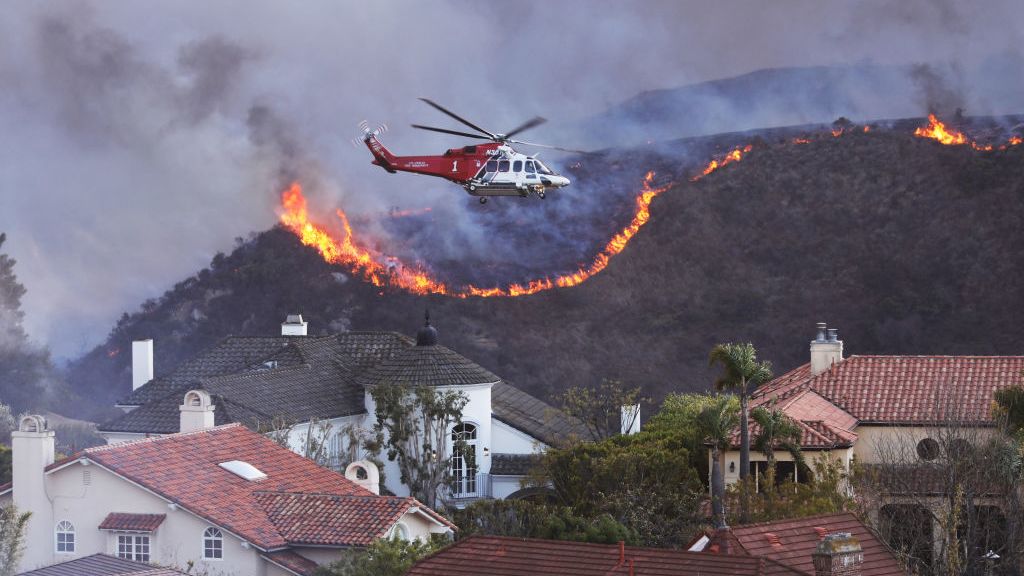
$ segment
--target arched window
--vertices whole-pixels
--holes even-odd
[[[410,541],[410,535],[408,527],[402,522],[395,523],[392,533],[392,538],[396,538],[405,541]]]
[[[209,560],[221,560],[223,557],[223,535],[220,529],[213,527],[208,527],[203,534],[203,558]]]
[[[61,521],[56,525],[55,534],[56,553],[75,553],[75,530],[73,525],[67,521]]]
[[[456,496],[470,496],[476,494],[476,477],[478,469],[476,460],[477,428],[474,424],[464,422],[455,426],[452,432],[452,471],[455,483],[454,490]]]

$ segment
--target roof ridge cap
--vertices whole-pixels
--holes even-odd
[[[181,432],[159,436],[155,436],[113,444],[109,444],[87,448],[79,452],[80,457],[85,455],[104,452],[119,448],[137,445],[144,443],[152,443],[182,437],[192,436],[235,427],[245,427],[240,423],[234,422],[200,430],[182,433]]]

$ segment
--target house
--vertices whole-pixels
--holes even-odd
[[[204,390],[187,391],[179,408],[180,433],[93,447],[55,462],[53,433],[41,416],[25,416],[12,436],[13,483],[0,488],[0,500],[32,513],[26,532],[27,545],[21,569],[33,569],[97,554],[107,554],[131,561],[176,567],[194,566],[196,572],[213,576],[275,576],[311,574],[317,565],[338,559],[345,549],[363,547],[380,537],[427,538],[432,534],[450,534],[454,528],[447,520],[411,497],[381,496],[376,491],[376,468],[369,462],[353,463],[345,475],[322,467],[240,424],[214,425],[211,398]]]
[[[996,391],[1024,384],[1024,356],[856,355],[844,356],[844,344],[836,331],[821,323],[810,345],[810,361],[770,381],[751,393],[750,408],[762,406],[783,411],[801,428],[800,447],[811,468],[817,459],[828,458],[838,461],[846,472],[856,469],[861,478],[873,479],[876,502],[870,519],[892,545],[904,549],[911,558],[928,565],[949,543],[943,522],[950,512],[950,496],[965,485],[968,502],[963,510],[970,519],[958,533],[980,555],[991,548],[998,554],[1005,544],[1006,515],[998,488],[991,486],[991,465],[964,467],[970,455],[981,451],[997,428],[992,411]],[[810,470],[797,467],[788,451],[775,450],[777,481],[786,478],[805,481]],[[739,481],[739,432],[733,435],[732,448],[724,454],[724,477],[727,484]],[[750,471],[758,488],[766,467],[766,456],[752,450]],[[751,439],[760,432],[755,422],[750,421]],[[861,489],[860,499],[868,495]]]
[[[867,576],[875,573],[863,570],[863,553],[857,541],[848,534],[830,534],[807,553],[807,563],[813,563],[814,569],[806,571],[766,556],[734,554],[727,555],[667,549],[642,548],[615,544],[600,544],[507,537],[475,536],[464,539],[416,563],[408,572],[408,576],[472,576],[483,574],[494,576],[517,576],[524,574],[539,576],[590,575],[621,576],[689,576],[701,574],[739,576]]]
[[[127,560],[106,554],[96,554],[21,573],[16,576],[182,576],[188,573],[172,568],[158,567],[151,564]]]
[[[830,534],[847,534],[857,541],[861,549],[860,571],[865,575],[878,576],[904,576],[908,573],[878,537],[850,512],[840,513],[728,527],[708,531],[698,537],[687,547],[689,551],[705,553],[763,557],[807,573],[815,573],[813,554],[822,541]]]
[[[341,471],[346,463],[366,458],[357,439],[371,430],[376,420],[371,388],[387,384],[426,385],[440,391],[459,390],[470,399],[463,411],[463,420],[452,433],[461,435],[472,454],[453,454],[457,486],[452,496],[459,503],[482,497],[504,498],[518,495],[521,481],[534,455],[546,448],[586,434],[580,423],[540,400],[525,393],[474,362],[438,343],[438,331],[427,321],[414,339],[392,332],[350,332],[321,336],[309,336],[306,322],[296,314],[283,323],[280,337],[229,337],[165,374],[153,377],[153,341],[133,343],[133,392],[117,404],[127,413],[99,427],[99,433],[111,443],[177,432],[178,403],[185,392],[193,389],[206,391],[216,404],[216,424],[239,423],[264,433],[280,422],[288,422],[290,445],[302,453],[309,438],[323,431],[327,464]],[[395,462],[385,462],[384,476],[387,490],[405,496],[409,490],[399,482],[401,476]]]

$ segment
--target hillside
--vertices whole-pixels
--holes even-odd
[[[822,320],[839,329],[849,354],[1021,354],[1024,346],[1024,178],[1024,146],[987,154],[916,138],[900,129],[879,129],[795,145],[774,131],[755,134],[757,145],[746,158],[695,183],[686,178],[709,152],[753,137],[748,134],[676,142],[656,150],[610,151],[602,159],[624,180],[655,167],[663,179],[673,173],[676,183],[651,203],[651,220],[603,272],[580,286],[511,299],[424,297],[379,290],[328,264],[282,227],[257,234],[134,314],[124,316],[105,343],[69,366],[69,382],[80,395],[106,405],[130,389],[130,339],[154,337],[158,373],[227,334],[275,334],[286,313],[302,312],[314,333],[356,328],[415,332],[427,307],[444,343],[527,390],[546,398],[571,385],[594,383],[607,376],[643,386],[655,399],[670,391],[705,389],[710,381],[706,354],[716,342],[749,339],[781,372],[805,361],[814,323]],[[591,252],[627,221],[633,190],[624,189],[606,198],[608,211],[595,221],[585,243]],[[529,209],[524,204],[495,209],[486,219]],[[582,182],[599,162],[591,160],[573,176]],[[80,402],[62,409],[77,414],[88,412]],[[549,199],[543,210],[565,211]],[[469,269],[483,262],[469,259],[460,265]]]

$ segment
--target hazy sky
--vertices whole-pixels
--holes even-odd
[[[152,1],[55,2],[19,0],[6,3],[0,25],[0,230],[8,233],[7,249],[19,260],[17,272],[28,289],[26,327],[38,341],[49,344],[59,356],[75,356],[99,342],[119,315],[207,264],[214,252],[231,250],[234,238],[273,225],[278,190],[284,180],[300,176],[315,184],[314,202],[360,211],[446,204],[461,191],[442,182],[416,181],[412,191],[408,177],[382,178],[365,153],[349,145],[360,120],[392,125],[386,141],[398,151],[440,151],[459,142],[406,128],[412,122],[449,126],[449,122],[414,99],[427,95],[498,131],[537,114],[566,122],[585,118],[642,91],[731,76],[766,67],[818,65],[935,63],[966,71],[999,57],[1019,55],[1024,42],[1024,5],[1018,0],[996,0],[983,3],[913,0],[850,2],[517,1],[302,2]],[[531,139],[558,141],[550,125],[530,134]]]

